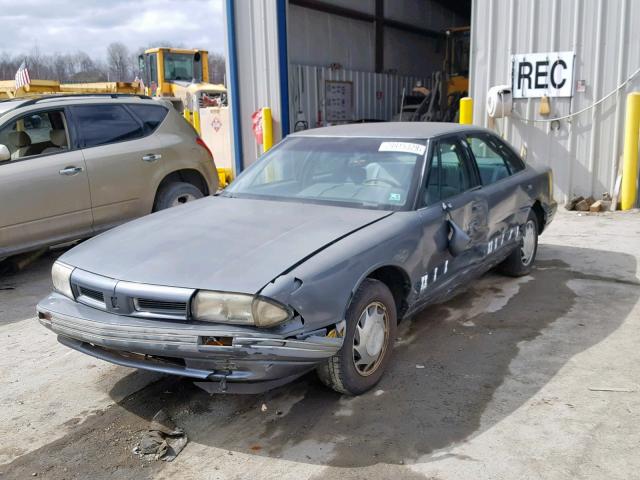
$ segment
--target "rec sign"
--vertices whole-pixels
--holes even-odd
[[[554,97],[572,97],[574,52],[552,52],[550,53],[536,53],[512,55],[512,98],[538,98],[543,96]]]

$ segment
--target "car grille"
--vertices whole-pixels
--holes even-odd
[[[188,320],[189,314],[189,302],[195,290],[188,288],[182,288],[131,282],[124,281],[102,276],[76,268],[72,274],[71,283],[78,302],[113,314],[160,320]]]
[[[91,299],[104,304],[104,293],[99,291],[82,286],[78,286],[78,291],[80,295]]]
[[[167,301],[139,298],[134,298],[134,305],[136,310],[142,312],[157,313],[177,315],[186,315],[187,311],[187,306],[186,302],[172,301]]]

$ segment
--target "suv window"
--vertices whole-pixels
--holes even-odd
[[[74,121],[81,138],[81,145],[85,148],[136,139],[144,136],[144,132],[142,127],[122,105],[83,105],[72,107]]]
[[[131,104],[127,106],[142,123],[145,131],[145,135],[152,133],[162,122],[167,115],[168,111],[165,107],[152,105],[137,105]]]
[[[522,162],[504,145],[493,141],[489,138],[484,136],[479,136],[467,135],[465,139],[471,150],[475,159],[483,185],[488,185],[496,182],[525,168]]]
[[[16,160],[43,154],[49,154],[58,153],[68,149],[69,143],[65,120],[63,112],[58,110],[33,112],[11,121],[0,129],[0,143],[6,146],[11,154],[11,160]]]
[[[431,161],[424,198],[424,204],[430,205],[468,190],[472,185],[472,176],[467,164],[460,144],[454,140],[443,140],[438,142],[435,146]]]

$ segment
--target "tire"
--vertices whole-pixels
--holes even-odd
[[[204,197],[204,194],[196,187],[190,183],[182,182],[173,182],[165,186],[159,191],[155,206],[154,211],[162,210]]]
[[[366,279],[356,292],[347,311],[346,318],[346,332],[343,345],[339,352],[317,368],[319,378],[324,384],[340,393],[352,395],[359,395],[373,388],[380,380],[391,357],[396,335],[397,322],[396,305],[392,294],[384,283],[373,279]],[[369,340],[366,344],[359,342],[363,335],[363,328],[368,322],[375,322],[370,325],[379,327],[383,325],[383,329],[368,330]],[[362,351],[365,356],[359,355]]]
[[[499,272],[512,277],[521,277],[530,273],[537,254],[539,225],[536,214],[531,210],[524,226],[521,231],[522,237],[518,246],[498,267]]]

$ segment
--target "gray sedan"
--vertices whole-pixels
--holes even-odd
[[[398,321],[432,304],[449,298],[491,267],[513,276],[527,275],[534,261],[538,237],[555,215],[551,172],[525,165],[511,147],[487,129],[440,123],[376,123],[323,128],[290,135],[239,176],[223,193],[133,221],[77,246],[61,256],[52,269],[54,292],[37,305],[40,322],[58,335],[58,341],[74,349],[120,365],[190,377],[209,392],[255,392],[279,386],[315,368],[326,385],[342,393],[359,394],[375,386],[391,359]]]

